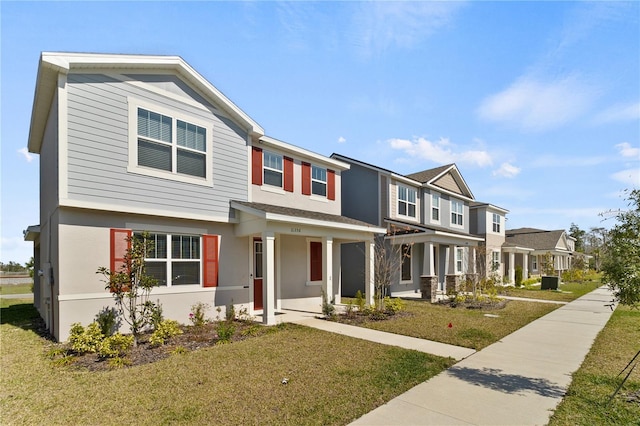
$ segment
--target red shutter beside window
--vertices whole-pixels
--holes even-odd
[[[217,287],[218,283],[219,264],[218,251],[218,235],[203,235],[203,287]]]
[[[310,163],[302,162],[302,194],[305,195],[310,195],[311,193],[311,167]]]
[[[329,200],[335,200],[335,171],[328,169],[327,172],[327,196]]]
[[[127,251],[131,246],[130,239],[132,234],[132,230],[122,229],[110,229],[110,270],[113,272],[121,272],[123,267],[125,264],[125,258]]]
[[[313,281],[321,281],[322,279],[322,242],[310,242],[310,280]]]
[[[262,171],[263,167],[262,162],[263,158],[262,153],[262,149],[257,147],[252,147],[252,184],[257,185],[262,185]]]
[[[284,190],[288,192],[293,192],[294,188],[293,179],[293,159],[285,156],[284,158]]]

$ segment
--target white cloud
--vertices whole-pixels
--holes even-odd
[[[404,151],[409,157],[432,161],[436,163],[443,164],[456,163],[474,165],[482,167],[492,165],[492,159],[489,153],[483,150],[472,150],[474,149],[456,151],[457,147],[446,138],[442,138],[435,142],[430,141],[421,137],[411,140],[395,138],[387,141],[390,147],[397,150]]]
[[[636,103],[618,104],[608,108],[597,115],[595,119],[596,123],[601,124],[624,121],[640,120],[640,102],[634,102]]]
[[[640,188],[640,169],[636,168],[624,170],[615,173],[611,175],[611,178],[626,185],[628,185],[633,188]]]
[[[23,156],[27,162],[31,162],[34,158],[34,156],[30,153],[26,147],[24,147],[16,151]]]
[[[457,11],[463,6],[462,2],[376,2],[364,2],[355,12],[353,28],[355,32],[355,42],[365,56],[383,52],[391,47],[410,48],[417,44],[437,30],[448,25]]]
[[[491,121],[504,122],[530,131],[541,131],[558,127],[573,120],[583,114],[591,105],[597,94],[593,86],[574,76],[569,76],[551,81],[544,81],[528,76],[523,76],[506,89],[498,93],[485,98],[477,110],[478,115],[483,119]]]
[[[511,164],[507,163],[502,163],[500,167],[492,172],[492,175],[502,177],[508,178],[512,178],[516,176],[520,173],[521,169]]]
[[[346,142],[346,138],[345,138],[342,136],[340,136],[337,141],[337,142],[341,144]]]
[[[624,157],[631,157],[637,159],[640,157],[640,148],[636,148],[631,146],[628,142],[624,142],[616,145],[615,146],[619,151],[620,154]]]

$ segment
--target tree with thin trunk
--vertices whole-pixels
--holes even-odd
[[[153,242],[149,237],[148,232],[128,237],[129,247],[126,252],[122,266],[117,270],[113,271],[104,267],[100,267],[97,272],[105,277],[106,289],[110,291],[114,297],[119,314],[130,327],[134,340],[134,346],[137,346],[141,334],[152,322],[152,315],[158,310],[158,306],[150,300],[150,294],[153,287],[157,285],[157,280],[146,274],[145,259],[153,249]]]

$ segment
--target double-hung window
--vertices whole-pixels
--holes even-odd
[[[436,222],[440,222],[440,195],[435,193],[431,194],[431,217],[432,221]]]
[[[456,273],[462,273],[463,271],[463,267],[464,249],[459,247],[457,247],[455,253],[455,262]]]
[[[500,266],[500,252],[498,251],[493,251],[492,254],[492,258],[491,271],[494,272],[498,270]]]
[[[311,184],[312,194],[317,195],[324,197],[327,195],[327,169],[319,167],[314,165],[311,169]]]
[[[494,233],[500,233],[501,220],[499,214],[493,213],[492,216],[492,229]]]
[[[201,119],[176,113],[158,106],[129,99],[129,133],[130,137],[129,150],[129,171],[152,176],[165,178],[202,185],[208,185],[212,183],[212,135],[207,123]]]
[[[263,151],[263,162],[264,184],[270,185],[282,188],[283,184],[283,159],[282,155],[277,154],[267,151]]]
[[[463,214],[464,208],[462,202],[457,200],[451,200],[451,225],[463,226]]]
[[[402,186],[398,186],[398,215],[411,217],[414,218],[416,217],[416,191],[415,189]]]
[[[201,240],[200,236],[182,235],[156,234],[150,234],[149,239],[152,248],[145,259],[146,273],[157,280],[159,286],[172,286],[179,285],[200,284],[201,280],[200,273],[202,269],[201,264]],[[141,238],[141,234],[136,234],[136,237]]]

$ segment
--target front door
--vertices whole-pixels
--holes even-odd
[[[263,248],[261,239],[254,239],[253,246],[253,281],[254,289],[253,293],[254,305],[254,310],[259,310],[263,309]]]

